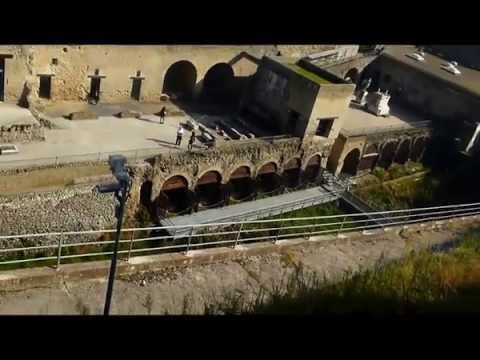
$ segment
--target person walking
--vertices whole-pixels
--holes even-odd
[[[189,140],[188,146],[188,150],[191,151],[193,147],[193,145],[195,141],[195,131],[193,130],[191,134],[191,136]]]
[[[175,145],[181,146],[181,143],[184,131],[183,127],[180,124],[177,131],[176,145],[175,143]]]
[[[160,120],[160,124],[164,124],[166,113],[166,108],[167,107],[163,106],[159,113]]]

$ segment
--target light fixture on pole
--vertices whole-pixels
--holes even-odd
[[[115,277],[118,249],[122,225],[125,205],[129,195],[131,187],[131,179],[126,168],[126,158],[121,155],[111,155],[109,158],[110,169],[118,182],[106,184],[96,186],[96,190],[100,193],[113,193],[118,202],[115,213],[117,220],[117,229],[109,275],[104,311],[104,315],[109,315]]]

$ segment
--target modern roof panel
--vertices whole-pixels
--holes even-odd
[[[405,46],[393,45],[387,47],[382,55],[394,59],[426,74],[440,79],[450,83],[477,96],[480,96],[480,71],[475,70],[458,65],[457,68],[461,71],[461,75],[454,75],[441,68],[448,63],[446,60],[426,52],[425,55],[425,61],[421,62],[408,57],[407,54],[411,54],[417,50],[414,46]]]

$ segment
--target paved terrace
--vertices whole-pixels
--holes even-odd
[[[408,129],[425,127],[428,120],[412,112],[393,104],[389,104],[390,108],[390,115],[387,117],[377,116],[365,110],[357,104],[352,102],[343,117],[344,120],[341,132],[348,136],[359,135],[363,135],[371,133],[393,130]]]
[[[46,141],[21,144],[16,144],[19,150],[18,154],[5,155],[0,157],[0,167],[4,168],[20,166],[50,164],[57,157],[71,161],[94,161],[98,159],[100,153],[121,153],[132,156],[138,152],[140,158],[166,152],[186,150],[191,132],[185,131],[181,147],[175,146],[176,134],[179,123],[185,124],[188,119],[194,119],[199,123],[209,126],[222,117],[218,116],[190,113],[184,114],[173,103],[136,103],[106,104],[90,105],[85,103],[71,102],[66,102],[47,107],[42,112],[42,116],[48,120],[54,125],[55,129],[45,129]],[[9,104],[0,104],[0,118],[2,123],[38,123],[28,110]],[[64,116],[70,113],[80,111],[92,111],[100,117],[95,120],[67,120]],[[137,111],[143,114],[140,118],[120,118],[114,115],[126,110]],[[165,104],[168,113],[164,124],[159,124],[160,118],[156,115]],[[220,144],[224,140],[211,131]],[[197,146],[201,146],[201,141],[196,141]]]
[[[33,116],[29,110],[17,106],[13,104],[4,103],[0,102],[0,127],[4,126],[9,127],[13,125],[38,125],[38,122]]]

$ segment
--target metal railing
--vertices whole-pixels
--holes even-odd
[[[363,231],[368,236],[368,230],[387,230],[387,227],[430,222],[434,221],[438,224],[450,219],[471,217],[480,215],[480,203],[472,203],[400,210],[373,212],[365,214],[347,214],[324,216],[293,218],[285,218],[245,221],[138,228],[123,229],[119,253],[126,255],[127,262],[134,255],[184,251],[220,246],[234,246],[256,242],[275,242],[282,240],[304,238],[309,239],[313,236],[326,235],[334,235],[356,231]],[[0,236],[0,265],[42,262],[49,262],[58,268],[62,263],[81,258],[98,259],[111,255],[113,251],[109,248],[115,241],[103,239],[105,235],[116,231],[114,230],[94,230],[75,232],[59,232]],[[385,222],[381,224],[371,220],[370,217],[382,215]],[[175,238],[164,230],[175,232],[186,231],[184,235]],[[85,241],[85,237],[96,237],[91,241]],[[34,245],[22,246],[26,243]]]
[[[119,154],[126,156],[128,160],[135,162],[139,160],[158,155],[179,151],[181,149],[161,149],[157,147],[155,148],[148,148],[133,150],[122,150],[107,152],[88,153],[75,155],[66,155],[53,157],[37,158],[31,159],[5,160],[0,158],[0,169],[6,169],[28,167],[34,166],[37,167],[66,165],[76,163],[82,163],[86,162],[91,163],[98,163],[107,162],[110,155]]]
[[[30,167],[34,167],[57,166],[78,163],[100,163],[107,162],[110,155],[119,154],[126,156],[128,160],[134,162],[158,155],[166,155],[187,150],[180,148],[174,148],[174,144],[167,148],[147,148],[132,150],[122,150],[106,152],[101,152],[67,155],[63,155],[51,157],[24,159],[11,159],[11,156],[7,157],[0,157],[0,170]],[[284,135],[279,136],[263,137],[241,140],[235,140],[236,144],[240,145],[252,142],[265,142],[274,143],[284,141],[289,141],[294,138]],[[205,146],[195,145],[197,149],[192,151],[205,151]],[[217,146],[222,147],[223,143]]]

